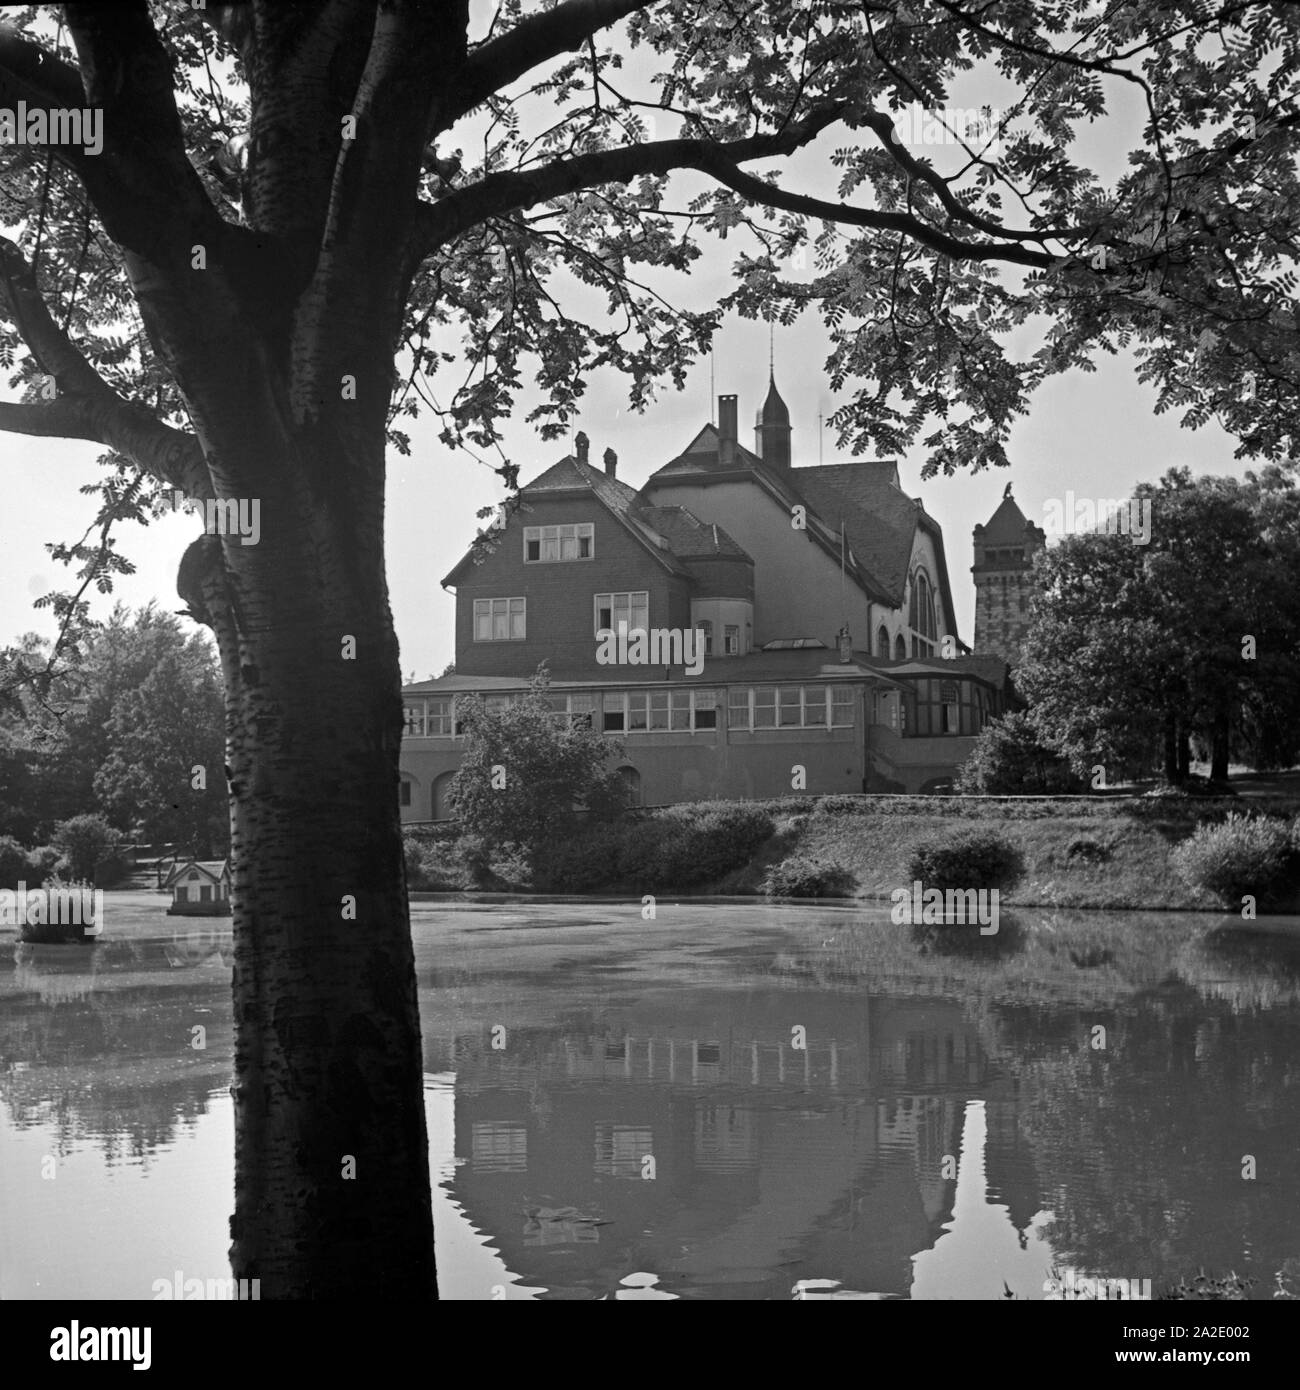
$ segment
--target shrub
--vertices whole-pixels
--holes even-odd
[[[1066,850],[1067,859],[1073,861],[1077,860],[1091,864],[1108,862],[1112,857],[1110,848],[1099,840],[1083,837],[1071,841]]]
[[[661,887],[686,887],[708,882],[748,863],[764,842],[775,833],[775,824],[765,809],[743,803],[704,803],[688,808],[674,808],[664,813],[658,822],[668,830],[647,866],[654,884]]]
[[[1170,859],[1183,880],[1217,897],[1225,906],[1240,907],[1243,896],[1252,895],[1260,907],[1272,907],[1281,904],[1300,887],[1300,853],[1294,829],[1277,820],[1249,817],[1233,813],[1218,825],[1199,824],[1191,836],[1176,847]]]
[[[29,882],[29,869],[27,852],[15,838],[9,835],[0,836],[0,888],[15,889],[20,880]]]
[[[407,835],[404,839],[404,858],[408,891],[454,891],[464,886],[464,868],[457,860],[454,846],[443,841],[421,839]]]
[[[122,835],[108,824],[104,817],[96,814],[85,814],[57,823],[52,841],[67,860],[67,872],[71,879],[92,882],[109,883],[122,876],[127,863],[119,851]]]
[[[1024,874],[1024,860],[1018,849],[1002,836],[992,831],[972,830],[958,832],[921,841],[912,847],[909,860],[909,873],[912,879],[918,879],[927,887],[939,888],[1010,889]]]
[[[28,870],[30,875],[29,882],[36,884],[43,884],[47,878],[59,872],[66,872],[67,865],[59,849],[52,845],[44,845],[35,848],[28,852],[27,857]]]
[[[851,896],[856,885],[853,875],[840,864],[795,856],[769,868],[763,883],[764,894],[770,898],[779,897],[806,898]]]
[[[626,883],[648,892],[691,887],[710,882],[747,863],[776,829],[770,815],[758,806],[745,803],[706,803],[673,808],[646,820],[592,825],[573,836],[552,842],[535,863],[539,883],[551,891],[582,892]]]
[[[987,725],[977,738],[971,752],[956,773],[956,789],[964,794],[1003,795],[1028,794],[1057,794],[1081,791],[1087,786],[1071,769],[1067,760],[1041,743],[1036,729],[1025,713],[1010,713]]]
[[[645,824],[615,823],[589,827],[583,834],[554,843],[539,863],[535,872],[535,885],[548,891],[580,893],[599,890],[621,880],[638,851],[638,843],[644,847]]]

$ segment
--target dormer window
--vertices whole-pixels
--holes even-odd
[[[594,523],[576,523],[546,526],[530,526],[524,528],[524,559],[526,563],[571,561],[591,559],[594,555]]]

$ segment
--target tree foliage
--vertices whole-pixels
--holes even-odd
[[[0,358],[20,399],[0,405],[0,429],[90,439],[106,447],[100,513],[87,535],[55,552],[80,568],[81,589],[46,599],[70,621],[84,614],[85,592],[129,568],[110,531],[119,519],[148,520],[174,486],[200,497],[234,493],[188,434],[195,407],[159,345],[186,332],[184,315],[218,312],[209,290],[234,288],[250,311],[272,280],[291,288],[318,340],[260,365],[299,415],[346,363],[325,335],[336,300],[397,294],[393,367],[377,363],[391,444],[407,452],[411,417],[435,409],[447,443],[491,450],[526,385],[539,395],[531,417],[549,437],[566,431],[594,371],[620,370],[638,407],[666,380],[681,385],[727,309],[786,322],[811,308],[831,332],[830,382],[850,395],[834,419],[843,444],[889,455],[923,443],[927,472],[1004,463],[1007,432],[1044,378],[1130,347],[1166,409],[1193,427],[1218,417],[1247,454],[1283,459],[1294,452],[1299,361],[1294,317],[1298,28],[1295,8],[1281,3],[1105,5],[1076,0],[997,8],[939,0],[869,6],[837,0],[733,6],[710,0],[575,0],[538,10],[508,0],[484,27],[460,4],[437,16],[357,1],[335,7],[133,5],[22,11],[0,35],[0,100],[104,108],[104,153],[16,144],[0,149]],[[713,308],[677,307],[678,280],[717,240],[734,244],[735,289]],[[1093,125],[1133,144],[1111,178],[1089,163]],[[345,291],[347,259],[388,231],[395,244]],[[920,109],[948,128],[941,147],[908,140]],[[148,265],[165,266],[174,290],[140,300]],[[1047,331],[1028,357],[1010,345],[1027,324]],[[285,342],[284,319],[256,325],[269,346]],[[970,89],[1000,93],[965,112],[955,105]],[[772,171],[797,153],[806,172],[797,180]],[[501,457],[496,470],[512,485],[518,466]]]
[[[956,789],[964,795],[1011,795],[1058,794],[1079,791],[1086,785],[1072,772],[1064,757],[1043,744],[1039,733],[1025,712],[1011,712],[992,722],[981,731],[970,753],[956,773]]]
[[[456,712],[465,737],[464,753],[451,788],[451,805],[465,836],[479,838],[488,848],[519,851],[535,862],[548,846],[572,836],[581,820],[589,815],[596,824],[616,818],[627,804],[627,791],[613,764],[622,756],[621,744],[553,708],[544,670],[534,678],[525,697],[492,709],[479,697],[459,698]]]
[[[1300,586],[1296,564],[1300,535],[1300,493],[1278,468],[1236,479],[1191,477],[1187,469],[1174,469],[1156,486],[1142,484],[1134,499],[1151,505],[1152,530],[1149,544],[1135,544],[1132,535],[1097,533],[1069,536],[1039,559],[1042,593],[1034,602],[1017,684],[1031,702],[1033,722],[1046,742],[1066,754],[1080,773],[1100,763],[1113,783],[1121,766],[1140,772],[1162,764],[1176,777],[1169,749],[1191,736],[1213,751],[1218,776],[1224,776],[1232,745],[1264,764],[1289,761],[1295,747],[1289,733],[1300,710]]]
[[[177,618],[148,605],[133,614],[119,604],[103,624],[88,623],[62,657],[58,677],[42,686],[32,681],[11,687],[8,704],[0,715],[0,826],[29,842],[49,832],[55,821],[82,813],[101,812],[119,829],[144,838],[178,842],[198,853],[224,853],[228,835],[227,794],[223,769],[223,715],[220,676],[210,643],[199,633],[184,634]],[[51,644],[31,635],[9,650],[10,659],[30,671],[41,670],[49,660]]]

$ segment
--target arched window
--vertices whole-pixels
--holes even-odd
[[[880,659],[888,660],[890,653],[890,640],[888,631],[885,625],[881,624],[878,629],[876,637],[876,656]]]
[[[912,636],[912,656],[928,656],[933,654],[933,642],[937,635],[937,628],[934,587],[926,571],[918,567],[913,576],[909,608],[909,619]]]
[[[895,649],[894,656],[896,660],[904,660],[907,656],[907,646],[903,635],[900,632],[895,639]]]

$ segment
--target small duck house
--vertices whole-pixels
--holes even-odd
[[[169,915],[230,916],[231,912],[229,863],[224,859],[220,861],[179,861],[168,875],[164,886],[172,890],[172,901],[167,910]]]

